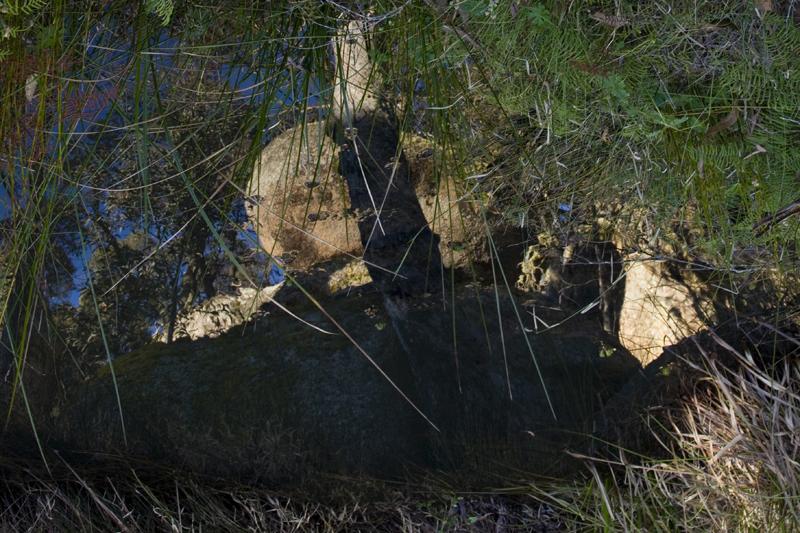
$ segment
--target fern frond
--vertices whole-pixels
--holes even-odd
[[[174,10],[174,0],[147,0],[146,5],[146,9],[148,13],[158,16],[161,20],[162,25],[168,25]]]
[[[29,16],[41,11],[47,4],[47,0],[7,0],[4,6],[7,14],[14,16],[18,16],[22,15]]]

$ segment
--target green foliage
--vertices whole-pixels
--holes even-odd
[[[48,4],[48,0],[3,0],[0,4],[0,62],[2,62],[13,54],[11,42],[17,40],[34,26],[34,20],[44,9]]]
[[[602,79],[602,87],[611,101],[615,104],[623,108],[628,106],[630,93],[626,89],[626,84],[622,77],[615,74]]]
[[[534,28],[540,30],[550,28],[552,25],[552,20],[549,12],[545,6],[539,3],[538,4],[523,7],[521,13]]]
[[[43,25],[38,29],[38,33],[36,38],[37,48],[40,50],[46,50],[55,48],[59,44],[60,44],[63,38],[63,26],[56,22],[49,24]]]
[[[800,111],[795,100],[800,91],[800,28],[791,18],[772,11],[759,18],[748,1],[673,3],[667,8],[654,3],[593,1],[588,9],[555,2],[499,2],[490,21],[478,2],[469,3],[467,26],[476,44],[467,52],[481,67],[474,69],[474,77],[484,76],[485,90],[474,92],[477,114],[492,115],[501,110],[514,120],[525,124],[502,142],[503,171],[488,182],[500,209],[507,209],[510,219],[518,220],[527,204],[527,220],[536,220],[545,199],[552,213],[555,199],[589,204],[622,199],[647,206],[653,224],[666,230],[678,219],[693,221],[705,228],[707,243],[731,242],[720,248],[701,246],[722,264],[731,248],[745,248],[770,241],[781,249],[797,245],[797,219],[774,226],[761,238],[751,230],[762,217],[800,198],[800,182],[795,175],[800,164]]]
[[[174,9],[174,0],[146,0],[145,8],[148,13],[155,15],[160,18],[161,24],[165,26],[169,25]]]
[[[0,7],[0,12],[12,16],[29,16],[43,9],[48,4],[48,0],[4,0],[3,4]]]

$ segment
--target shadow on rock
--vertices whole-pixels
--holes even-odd
[[[234,474],[274,482],[295,482],[307,475],[323,473],[399,477],[415,467],[465,473],[478,483],[506,468],[522,468],[544,474],[559,471],[565,447],[584,450],[595,422],[594,413],[639,368],[635,360],[621,350],[604,357],[605,336],[594,320],[573,320],[562,330],[539,334],[525,331],[534,325],[525,317],[519,322],[511,302],[484,288],[464,286],[443,300],[423,297],[404,300],[404,321],[391,321],[381,294],[369,285],[342,297],[331,297],[319,303],[373,359],[385,376],[344,335],[323,333],[287,316],[270,304],[271,311],[259,320],[214,339],[152,345],[116,359],[115,366],[127,439],[126,445],[109,368],[103,369],[75,393],[78,400],[55,420],[52,444],[71,450],[127,453],[208,473]],[[279,298],[304,320],[326,331],[336,330],[319,309],[290,289]],[[430,419],[430,424],[413,408],[412,403]]]

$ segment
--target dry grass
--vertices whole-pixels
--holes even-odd
[[[80,467],[60,464],[61,473],[49,478],[36,464],[1,462],[0,531],[158,531],[495,531],[798,531],[800,524],[800,363],[795,356],[767,362],[746,352],[739,352],[717,336],[714,348],[696,342],[691,357],[678,356],[695,376],[678,406],[651,413],[648,422],[662,452],[645,458],[619,448],[614,458],[585,458],[589,474],[581,479],[553,481],[505,490],[503,494],[464,495],[443,487],[395,485],[367,480],[335,480],[319,487],[339,486],[337,494],[318,488],[312,492],[284,493],[140,465],[119,461]]]
[[[615,460],[587,458],[587,465],[592,475],[586,483],[533,488],[535,497],[556,507],[570,529],[637,531],[798,531],[800,527],[800,360],[788,357],[768,366],[762,361],[758,362],[749,352],[741,353],[717,337],[720,354],[707,351],[698,343],[695,361],[682,360],[702,376],[676,409],[651,420],[664,452],[662,459],[629,460],[633,455],[620,449]]]
[[[342,485],[359,486],[359,494],[291,495],[209,479],[166,472],[146,473],[122,467],[115,469],[113,481],[109,469],[85,471],[69,468],[69,475],[56,480],[39,476],[33,468],[7,464],[0,508],[0,531],[176,531],[322,531],[556,531],[562,525],[549,505],[498,495],[459,496],[451,493],[422,491],[363,480],[353,481],[339,480]]]

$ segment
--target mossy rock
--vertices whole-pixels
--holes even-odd
[[[536,335],[528,317],[520,325],[509,299],[501,297],[499,321],[494,291],[464,286],[445,299],[425,297],[389,304],[369,286],[345,296],[333,296],[319,302],[408,397],[408,401],[316,307],[290,287],[279,298],[305,321],[337,334],[321,333],[270,305],[265,318],[212,339],[153,345],[116,359],[114,366],[127,436],[126,447],[110,370],[106,367],[81,388],[78,400],[59,417],[55,434],[61,448],[102,452],[118,451],[211,473],[239,474],[274,481],[294,481],[318,472],[400,477],[410,466],[479,473],[488,462],[551,471],[566,445],[581,446],[577,433],[589,434],[602,399],[611,395],[636,369],[635,361],[619,349],[613,357],[604,357],[602,333],[594,321],[575,321],[563,329]],[[429,423],[409,404],[409,399],[429,418]],[[399,313],[388,316],[387,307]],[[531,351],[542,374],[541,381]]]

